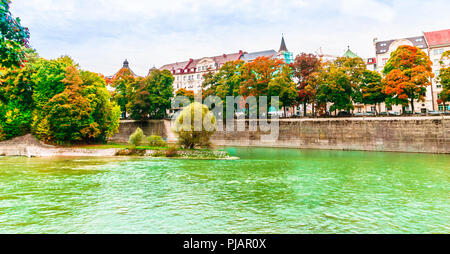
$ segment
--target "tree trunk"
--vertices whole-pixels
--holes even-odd
[[[411,107],[411,111],[414,116],[415,111],[414,113],[414,100],[415,99],[411,98],[411,103],[410,101]]]
[[[304,117],[308,116],[307,115],[306,106],[307,105],[305,101],[303,104]]]
[[[313,102],[312,105],[312,114],[314,118],[316,116],[315,111],[315,106]]]

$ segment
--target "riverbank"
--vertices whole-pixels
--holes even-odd
[[[222,160],[239,159],[235,157],[232,157],[225,151],[218,150],[218,151],[202,149],[204,150],[175,150],[168,154],[168,148],[154,148],[148,149],[145,147],[139,147],[132,149],[124,145],[95,145],[76,147],[59,147],[46,144],[38,140],[30,134],[24,136],[15,138],[8,141],[0,142],[0,156],[11,156],[34,157],[102,157],[129,156],[156,157],[160,158],[164,157],[182,159],[191,159]]]
[[[217,131],[211,138],[212,144],[216,146],[252,147],[294,148],[305,149],[371,151],[450,154],[450,116],[425,116],[405,117],[361,117],[339,118],[317,118],[283,119],[277,120],[279,124],[279,135],[275,140],[267,141],[262,140],[261,136],[269,133],[260,130],[254,131],[248,131],[249,120],[236,120],[235,124],[243,121],[246,127],[245,131]],[[142,129],[145,135],[158,135],[164,138],[168,143],[176,143],[177,139],[172,130],[172,124],[170,120],[159,120],[139,121],[125,120],[120,123],[119,133],[109,140],[113,142],[127,142],[129,137],[138,127]]]

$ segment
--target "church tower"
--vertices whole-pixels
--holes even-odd
[[[282,38],[280,48],[277,54],[277,58],[283,60],[285,63],[290,64],[294,62],[294,60],[293,53],[288,51],[284,37],[284,35],[282,35]]]

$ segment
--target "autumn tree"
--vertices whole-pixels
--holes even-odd
[[[171,106],[171,99],[173,96],[173,85],[174,78],[170,71],[166,70],[161,71],[154,68],[149,74],[149,76],[137,80],[135,85],[133,91],[129,91],[128,102],[126,106],[131,114],[131,118],[136,120],[145,119],[161,119],[166,116],[166,112]]]
[[[317,83],[311,82],[311,76],[319,71],[321,64],[319,59],[315,55],[311,54],[302,53],[296,57],[294,62],[290,65],[293,70],[293,75],[297,82],[298,96],[298,101],[303,104],[304,116],[306,116],[306,107],[309,102],[310,104],[312,100],[315,100],[315,96],[317,92],[315,85]]]
[[[23,66],[26,59],[26,53],[24,47],[28,47],[28,41],[30,36],[27,28],[21,26],[19,18],[13,18],[10,12],[9,0],[0,0],[0,65],[7,68],[15,66],[16,67]]]
[[[281,59],[273,59],[266,57],[258,57],[251,62],[245,63],[241,69],[241,77],[242,79],[240,87],[240,94],[246,97],[249,96],[267,96],[269,84],[275,77],[279,75],[284,63]]]
[[[179,89],[175,92],[175,96],[182,96],[187,97],[192,103],[194,100],[194,92],[191,90],[186,90],[185,88],[181,88]]]
[[[384,76],[383,83],[385,87],[384,92],[388,97],[387,102],[391,102],[395,104],[399,104],[405,106],[409,103],[410,104],[412,113],[414,114],[414,100],[423,101],[425,96],[427,86],[431,85],[431,80],[434,75],[431,71],[432,63],[426,53],[416,47],[404,45],[400,47],[392,53],[390,58],[383,69]]]
[[[129,68],[123,68],[110,80],[110,85],[114,88],[114,92],[112,94],[112,99],[119,105],[122,112],[122,116],[125,117],[129,110],[126,105],[129,105],[130,99],[135,90],[137,85],[136,78],[132,72]]]

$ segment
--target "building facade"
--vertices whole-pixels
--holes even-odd
[[[430,32],[424,32],[424,36],[428,46],[428,54],[433,64],[432,66],[435,77],[433,78],[432,85],[430,91],[430,95],[433,101],[433,110],[444,111],[444,105],[439,105],[438,103],[439,95],[442,91],[442,86],[437,79],[441,68],[450,66],[450,63],[448,59],[443,59],[443,62],[441,63],[442,54],[446,51],[450,50],[450,28],[445,30],[436,31]],[[446,110],[450,110],[450,105],[449,108]]]
[[[438,104],[438,98],[439,94],[442,90],[442,87],[436,79],[439,74],[439,71],[442,67],[440,62],[443,52],[450,49],[450,29],[431,32],[425,32],[420,36],[399,39],[380,41],[374,39],[375,56],[374,70],[382,73],[384,67],[389,59],[392,52],[396,50],[399,46],[406,45],[418,47],[424,51],[430,58],[433,63],[432,70],[435,76],[432,81],[432,85],[427,87],[425,101],[416,101],[414,107],[417,113],[426,113],[430,111],[443,111],[443,106]],[[387,109],[383,103],[381,111],[387,111],[391,110],[397,112],[401,111],[401,106],[393,106],[393,108]],[[406,111],[410,111],[410,106],[406,106]]]
[[[283,36],[282,39],[280,49],[277,53],[275,50],[268,50],[248,53],[241,50],[237,53],[225,54],[219,56],[205,57],[198,59],[190,59],[187,61],[167,64],[159,68],[161,70],[169,70],[174,76],[174,84],[173,82],[174,92],[182,88],[187,90],[192,91],[196,94],[202,92],[202,84],[204,80],[203,75],[210,71],[214,73],[218,72],[223,65],[227,62],[239,60],[242,60],[246,62],[250,62],[259,57],[277,58],[282,60],[289,64],[293,62],[293,53],[288,51],[284,38]]]

